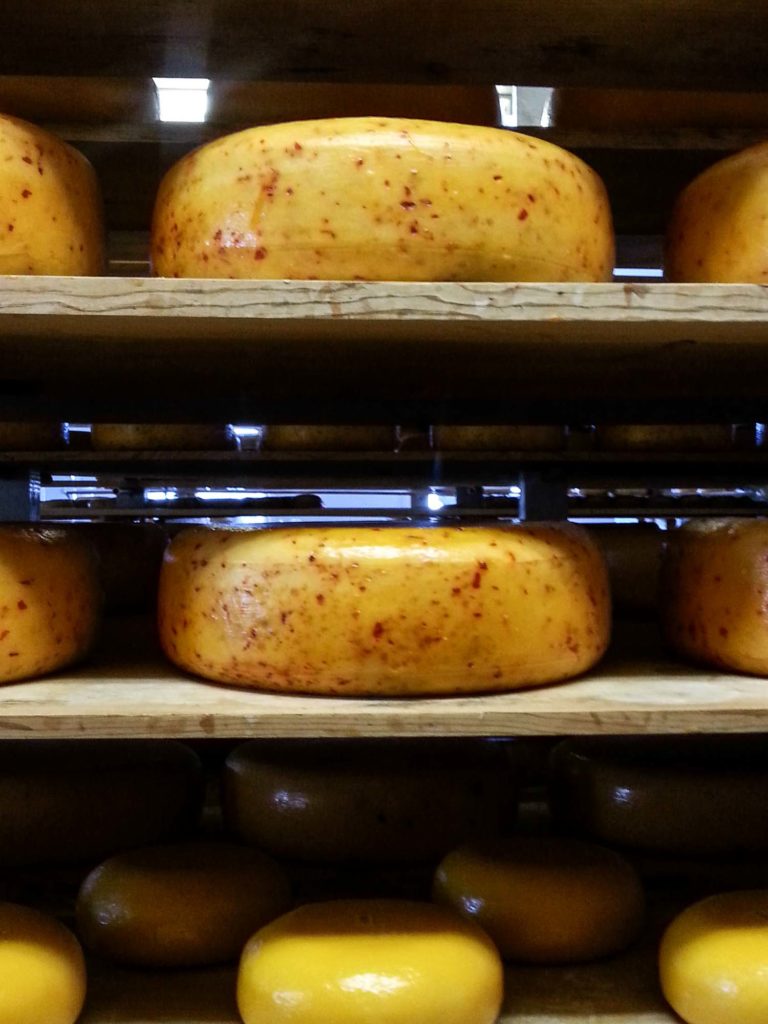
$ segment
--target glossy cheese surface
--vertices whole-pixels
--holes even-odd
[[[720,667],[768,676],[768,519],[723,519],[690,522],[669,536],[662,576],[663,626],[667,641],[685,657]]]
[[[498,129],[430,121],[366,117],[295,122],[252,129],[210,143],[185,157],[164,178],[157,198],[152,227],[151,254],[155,274],[170,277],[505,281],[609,281],[613,266],[614,244],[610,210],[602,182],[580,159],[546,142]]]
[[[180,666],[217,681],[276,690],[347,695],[454,693],[501,690],[567,679],[591,667],[604,652],[611,624],[605,566],[585,531],[566,525],[538,525],[527,527],[418,528],[414,527],[314,527],[240,531],[192,529],[177,536],[166,552],[159,593],[160,640],[168,656]]]
[[[5,115],[0,115],[0,274],[97,275],[104,272],[104,231],[99,187],[91,165],[80,153],[51,134],[28,123]]]
[[[305,905],[256,933],[246,946],[241,959],[237,991],[238,1005],[244,1024],[424,1024],[494,1024],[500,1011],[503,985],[501,961],[493,944],[481,929],[442,908],[404,901],[364,900]]]
[[[629,863],[612,850],[568,838],[520,836],[492,843],[462,847],[446,856],[437,869],[433,889],[434,898],[484,927],[506,960],[536,963],[566,963],[592,960],[621,950],[636,937],[643,922],[645,902],[639,878]]]
[[[255,850],[231,844],[199,841],[165,846],[155,846],[116,855],[94,869],[83,882],[77,901],[78,932],[87,948],[98,955],[125,964],[150,967],[192,967],[235,960],[254,931],[286,911],[290,905],[290,885],[282,870],[266,856]]]
[[[85,656],[91,648],[99,621],[102,601],[95,556],[90,546],[71,530],[44,527],[0,526],[0,682],[36,677],[65,666]]]
[[[768,1014],[768,890],[736,892],[713,896],[689,907],[673,921],[664,935],[659,952],[660,981],[665,998],[686,1024],[765,1024]]]
[[[80,1014],[86,994],[86,971],[82,951],[74,935],[55,919],[30,908],[10,903],[0,903],[0,1024],[75,1024]]]
[[[670,281],[768,284],[768,143],[761,143],[716,163],[691,182],[678,198],[667,233],[665,259],[665,276]]]

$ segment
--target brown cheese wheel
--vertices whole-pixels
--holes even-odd
[[[627,89],[559,88],[554,90],[552,99],[551,122],[554,127],[588,130],[621,129],[628,130],[690,128],[768,128],[768,95],[759,93],[738,93]]]
[[[366,425],[279,425],[266,426],[262,449],[267,450],[290,451],[315,451],[332,450],[345,451],[368,450],[393,450],[395,441],[394,428],[390,426]]]
[[[613,268],[614,244],[610,210],[602,182],[581,160],[546,142],[498,129],[420,120],[366,117],[297,122],[251,129],[215,141],[184,157],[164,178],[156,201],[150,251],[155,274],[172,277],[300,279],[594,281],[609,280]]]
[[[434,447],[440,450],[452,451],[477,450],[540,450],[545,451],[562,449],[564,442],[564,432],[562,427],[553,425],[487,425],[481,426],[459,425],[436,425],[433,429]]]
[[[191,424],[140,424],[100,423],[91,425],[91,446],[99,450],[215,450],[229,447],[229,434],[225,425]]]
[[[60,423],[31,422],[1,422],[0,427],[0,450],[24,450],[35,451],[56,449],[62,447],[62,429]]]
[[[541,525],[522,527],[317,527],[241,530],[191,529],[177,536],[166,551],[159,593],[159,631],[165,652],[178,665],[212,680],[272,690],[345,695],[448,694],[503,690],[567,679],[588,669],[602,656],[609,638],[610,612],[605,565],[585,531],[570,525]]]
[[[725,451],[733,447],[734,429],[731,424],[670,424],[660,425],[638,424],[603,425],[596,428],[596,439],[599,447],[608,450],[663,452],[668,451]]]

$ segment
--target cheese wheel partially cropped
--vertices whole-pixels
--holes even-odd
[[[619,525],[597,525],[589,527],[590,533],[600,548],[606,560],[614,609],[635,612],[656,612],[659,604],[659,582],[664,540],[667,534],[653,523]]]
[[[395,432],[393,426],[380,425],[302,425],[277,424],[266,426],[262,446],[263,450],[294,451],[325,451],[380,450],[393,451],[395,443]]]
[[[603,654],[609,638],[610,610],[605,566],[587,533],[576,526],[543,524],[524,527],[310,527],[245,530],[190,529],[178,535],[166,551],[159,591],[159,632],[164,651],[177,665],[215,681],[279,691],[348,695],[449,694],[504,690],[567,679],[590,668]]]
[[[82,950],[74,935],[54,918],[26,906],[3,902],[0,906],[0,1024],[75,1024],[84,1004],[86,992],[86,970]]]
[[[493,843],[468,845],[448,854],[438,866],[433,885],[433,898],[482,926],[496,944],[504,960],[534,963],[568,963],[595,960],[625,948],[637,935],[644,920],[645,900],[639,878],[633,867],[613,850],[577,840],[550,836],[519,836]]]
[[[768,142],[755,145],[712,165],[686,187],[677,200],[666,236],[664,269],[667,280],[677,282],[749,283],[768,284]]]
[[[91,425],[91,444],[94,449],[103,450],[214,450],[230,447],[229,431],[224,424],[146,424],[99,423]]]
[[[626,737],[619,739],[581,739],[565,741],[554,750],[551,801],[557,820],[568,829],[617,846],[679,856],[700,857],[733,856],[768,851],[768,816],[764,813],[768,786],[768,757],[762,739],[743,736],[737,738],[683,736],[674,738]]]
[[[0,114],[0,274],[69,275],[97,275],[103,273],[105,261],[101,198],[95,174],[89,162],[77,151],[48,132],[24,121]]]
[[[480,426],[449,424],[433,426],[434,447],[443,450],[541,450],[545,451],[562,449],[564,445],[564,431],[561,426],[551,425],[484,425]]]
[[[662,425],[640,424],[597,425],[596,440],[599,447],[606,450],[662,452],[667,451],[728,451],[734,444],[734,427],[729,424],[666,424]]]
[[[187,747],[172,741],[49,741],[5,740],[0,746],[0,867],[64,864],[98,860],[117,851],[178,837],[192,829],[199,818],[202,798],[201,766],[195,754]]]
[[[78,932],[87,949],[103,957],[126,965],[149,967],[189,967],[220,963],[237,959],[252,933],[290,908],[290,885],[284,872],[264,854],[250,848],[227,843],[199,841],[151,847],[118,854],[95,868],[82,883],[77,902]]]
[[[163,179],[156,203],[150,239],[153,272],[166,277],[498,281],[599,281],[611,279],[614,245],[610,208],[601,180],[580,159],[549,143],[500,129],[408,119],[364,117],[299,122],[255,128],[216,140],[184,157]]]
[[[40,676],[75,662],[88,653],[95,638],[101,610],[101,596],[94,552],[72,529],[0,525],[0,683]]]
[[[278,744],[254,740],[238,747],[228,756],[223,778],[224,812],[226,827],[241,839],[284,859],[330,863],[413,863],[436,860],[457,844],[479,836],[497,835],[509,829],[516,814],[517,792],[515,775],[499,745],[480,740],[454,741],[403,740],[353,741],[352,740]]]
[[[503,992],[502,965],[497,951],[483,930],[448,910],[425,903],[390,900],[343,900],[304,905],[257,932],[243,950],[237,985],[237,1003],[245,1024],[404,1024],[494,1024],[500,1011]]]
[[[687,658],[724,668],[761,675],[768,675],[768,519],[734,519],[692,521],[668,536],[662,576],[662,617],[665,636],[674,649]]]
[[[721,92],[711,91],[564,87],[553,90],[551,109],[551,124],[558,128],[593,130],[609,129],[628,130],[691,128],[717,128],[724,129],[745,128],[768,129],[768,94],[753,92]]]
[[[62,427],[61,423],[47,422],[0,422],[0,450],[48,450],[61,448],[63,442]]]
[[[768,890],[753,890],[714,895],[687,908],[673,921],[664,934],[659,951],[659,973],[663,994],[673,1009],[686,1024],[765,1024],[768,1014]]]

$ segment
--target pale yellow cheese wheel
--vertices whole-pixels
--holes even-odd
[[[228,829],[241,839],[284,859],[319,863],[411,863],[436,860],[457,844],[481,836],[493,836],[509,830],[516,814],[517,782],[501,747],[483,740],[449,741],[405,740],[358,741],[349,739],[338,742],[324,741],[280,744],[251,741],[236,748],[227,759],[223,779],[224,815]]]
[[[235,960],[253,932],[289,909],[291,901],[289,880],[279,866],[257,850],[228,843],[199,841],[163,846],[155,846],[116,855],[95,868],[82,883],[77,903],[78,932],[87,949],[103,957],[127,965],[150,967],[193,967]]]
[[[91,424],[91,444],[94,449],[103,450],[214,450],[229,447],[229,435],[225,425],[194,424],[154,424],[150,423],[134,424],[112,423]]]
[[[73,934],[55,919],[28,907],[10,903],[0,903],[0,1024],[75,1024],[83,1007],[86,991],[86,969],[81,948]]]
[[[567,679],[590,668],[603,654],[609,638],[610,612],[605,564],[584,530],[565,524],[520,527],[312,527],[238,531],[197,528],[178,535],[166,551],[159,592],[159,630],[164,651],[179,666],[216,681],[271,690],[344,695],[385,695],[446,694],[505,690]]]
[[[88,544],[69,529],[2,526],[0,530],[0,683],[39,676],[72,663],[88,653],[95,637],[101,610],[101,596],[94,553]]]
[[[636,937],[643,923],[645,900],[639,877],[633,867],[613,850],[574,839],[549,836],[519,836],[498,842],[465,846],[448,854],[436,869],[432,896],[484,928],[506,960],[535,963],[566,963],[593,960],[622,950]]]
[[[669,536],[662,574],[663,626],[667,641],[685,657],[724,668],[768,676],[768,519],[693,520]]]
[[[28,123],[5,115],[0,115],[0,274],[97,275],[104,271],[104,232],[99,188],[91,165],[80,153],[51,134]]]
[[[768,890],[754,890],[715,895],[688,907],[673,921],[664,934],[659,951],[659,969],[662,991],[673,1009],[686,1024],[765,1024],[768,1014]]]
[[[343,900],[302,906],[257,932],[246,946],[241,959],[237,987],[237,1000],[243,1024],[369,1024],[494,1024],[500,1011],[503,992],[502,965],[494,945],[480,928],[441,907],[395,900]]]
[[[768,143],[760,143],[714,164],[690,183],[679,196],[667,231],[665,253],[665,277],[676,282],[768,283]]]
[[[217,140],[189,154],[170,170],[160,186],[152,224],[151,257],[155,274],[171,277],[334,279],[584,281],[611,279],[614,245],[610,210],[602,182],[580,159],[544,141],[497,129],[429,121],[369,117],[296,122],[252,129]]]
[[[15,741],[7,740],[0,745],[0,867],[72,863],[94,861],[118,851],[181,836],[193,828],[199,818],[202,793],[200,761],[189,748],[173,741]]]

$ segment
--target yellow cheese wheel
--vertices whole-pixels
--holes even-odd
[[[690,522],[669,536],[662,575],[663,625],[667,641],[685,657],[724,668],[768,676],[768,519],[722,519]]]
[[[434,446],[441,450],[455,451],[472,450],[540,450],[545,451],[562,449],[564,442],[564,431],[561,426],[549,425],[487,425],[481,426],[459,425],[436,425],[433,429]]]
[[[558,128],[594,129],[672,129],[680,127],[693,128],[768,128],[768,96],[764,93],[752,93],[642,89],[601,89],[572,87],[554,89],[551,108],[551,123]]]
[[[335,450],[341,451],[360,450],[393,450],[395,442],[394,427],[384,425],[285,425],[279,424],[267,426],[262,446],[264,450],[303,451],[312,451]]]
[[[558,745],[553,756],[552,805],[557,818],[570,829],[619,846],[671,854],[698,857],[745,854],[768,850],[768,817],[765,813],[765,796],[768,791],[768,758],[760,739],[715,737],[636,738],[624,737],[620,739],[570,740]]]
[[[436,871],[432,896],[482,926],[496,944],[504,959],[535,963],[561,963],[593,960],[623,949],[636,937],[643,922],[645,900],[640,881],[633,867],[614,851],[578,840],[547,836],[520,836],[500,842],[463,847],[447,855]]]
[[[140,424],[100,423],[91,425],[91,446],[99,450],[215,450],[229,447],[229,433],[225,425],[191,424]]]
[[[4,741],[0,746],[0,867],[72,863],[98,859],[120,850],[175,837],[192,828],[199,816],[201,797],[201,771],[198,759],[189,748],[173,741],[137,741],[123,742],[85,741]]]
[[[599,447],[607,450],[660,452],[681,450],[686,451],[725,451],[733,447],[734,429],[731,424],[672,424],[658,425],[636,424],[616,424],[596,427],[596,439]]]
[[[257,932],[243,950],[237,985],[238,1008],[245,1024],[419,1024],[495,1024],[501,1005],[503,985],[502,965],[495,947],[481,929],[443,908],[411,902],[350,900],[304,905]]]
[[[635,612],[657,612],[659,597],[659,581],[665,532],[653,524],[601,525],[590,527],[590,533],[600,548],[606,560],[614,609]]]
[[[104,233],[99,189],[92,167],[81,154],[51,134],[16,118],[0,114],[0,274],[93,275],[104,273]]]
[[[104,595],[104,607],[106,612],[132,612],[154,609],[162,557],[167,538],[166,530],[158,524],[105,522],[80,524],[73,528],[94,547],[98,560],[99,575]]]
[[[96,634],[101,608],[101,596],[94,553],[85,541],[77,537],[73,530],[0,525],[0,683],[39,676],[72,663],[88,654]]]
[[[604,652],[609,636],[610,614],[605,566],[585,531],[563,524],[501,527],[309,527],[246,531],[192,529],[177,536],[166,551],[159,592],[159,629],[164,650],[177,665],[216,681],[275,690],[346,695],[410,695],[503,690],[567,679],[590,668]]]
[[[667,231],[665,253],[665,275],[668,280],[677,282],[768,283],[768,162],[768,143],[760,143],[714,164],[687,186],[678,199]]]
[[[660,981],[665,998],[686,1024],[765,1024],[768,1015],[768,889],[714,895],[689,907],[673,921],[664,934],[659,951]]]
[[[355,741],[273,744],[255,741],[238,746],[228,757],[223,780],[225,822],[238,837],[279,857],[312,862],[414,862],[436,860],[457,844],[479,835],[495,835],[509,827],[517,810],[515,778],[500,747],[480,741],[432,742],[422,741]]]
[[[9,903],[0,903],[0,1024],[75,1024],[80,1014],[86,995],[86,972],[82,949],[73,934],[55,919],[28,907]]]
[[[602,182],[580,159],[544,141],[497,129],[427,121],[369,117],[298,122],[252,129],[217,140],[189,154],[167,173],[159,190],[152,227],[151,254],[154,271],[161,276],[184,277],[331,279],[608,281],[613,269],[614,244],[610,210]]]
[[[286,911],[291,904],[288,879],[279,867],[259,851],[231,844],[199,841],[165,846],[156,846],[116,855],[95,868],[84,881],[77,900],[77,929],[88,950],[119,963],[148,967],[192,967],[235,960],[253,932]]]

